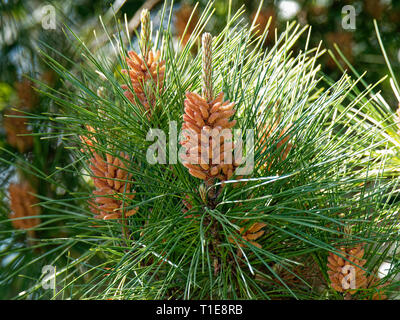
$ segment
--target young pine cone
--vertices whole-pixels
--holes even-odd
[[[106,161],[97,153],[93,153],[93,157],[90,161],[90,168],[93,174],[92,178],[97,189],[93,191],[94,201],[91,201],[91,211],[96,214],[95,218],[106,220],[132,216],[137,212],[138,208],[128,210],[125,207],[129,205],[129,200],[134,199],[134,193],[131,192],[131,183],[127,182],[130,178],[130,174],[126,170],[125,164],[120,159],[109,154],[106,155]],[[128,158],[128,156],[124,156],[121,153],[121,157]]]
[[[253,245],[259,248],[263,247],[258,243],[254,241],[258,239],[259,238],[264,234],[264,230],[260,230],[266,226],[266,224],[264,223],[257,222],[253,224],[248,228],[242,227],[239,231],[239,236],[236,240],[239,244],[239,246],[243,248],[247,247],[243,240],[250,242]],[[234,244],[236,243],[234,239],[229,237],[228,241]]]
[[[5,112],[4,123],[4,127],[6,132],[6,136],[8,144],[15,148],[21,153],[25,152],[31,149],[33,145],[33,137],[30,135],[25,135],[32,133],[28,129],[26,124],[27,120],[25,117],[22,117],[23,114],[21,112],[14,110],[9,111]],[[9,116],[19,116],[17,117],[7,117]]]
[[[130,80],[132,87],[133,93],[128,85],[122,85],[121,87],[125,90],[124,95],[135,105],[137,105],[135,95],[148,112],[148,118],[151,114],[151,111],[155,104],[157,95],[159,95],[163,88],[165,68],[165,60],[159,61],[160,57],[160,52],[158,49],[157,52],[150,51],[147,58],[143,59],[136,52],[132,51],[128,52],[129,57],[126,58],[129,70],[123,69],[122,72],[129,75]]]
[[[340,249],[341,255],[347,259],[347,260],[331,252],[329,253],[327,266],[328,270],[327,272],[333,289],[339,292],[343,292],[350,293],[351,295],[355,293],[357,289],[367,288],[367,278],[365,274],[365,271],[360,268],[364,266],[367,260],[363,259],[364,251],[362,245],[350,249],[342,248]]]
[[[20,229],[29,229],[34,228],[40,224],[40,219],[34,216],[40,215],[40,207],[35,204],[38,204],[38,199],[33,195],[34,191],[28,182],[24,182],[19,184],[12,183],[9,187],[10,201],[10,205],[12,212],[10,215],[11,219],[28,217],[32,216],[32,218],[24,219],[12,220],[13,228]]]
[[[184,166],[188,168],[191,175],[208,182],[214,178],[218,178],[222,181],[228,180],[232,176],[236,166],[232,154],[233,147],[232,136],[230,129],[236,124],[236,120],[229,121],[229,118],[235,114],[234,102],[224,101],[222,92],[213,100],[209,102],[198,94],[189,91],[184,102],[184,109],[185,113],[183,116],[184,123],[182,127],[186,139],[180,143],[186,148],[186,155],[182,160]],[[224,140],[223,134],[228,132],[231,136]],[[231,159],[225,159],[228,154]],[[228,128],[229,131],[223,130]]]
[[[385,300],[387,299],[387,295],[385,293],[385,287],[390,283],[379,284],[379,278],[375,275],[370,275],[368,278],[368,288],[373,288],[375,291],[372,296],[371,299],[374,300]]]

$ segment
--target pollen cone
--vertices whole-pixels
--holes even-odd
[[[206,99],[193,92],[187,92],[184,104],[185,108],[183,117],[184,123],[182,127],[185,138],[181,143],[186,148],[186,153],[182,160],[184,166],[188,168],[191,175],[203,180],[208,181],[218,178],[222,181],[228,180],[233,175],[236,165],[234,161],[232,153],[233,149],[233,141],[231,129],[236,123],[236,120],[229,120],[235,113],[233,102],[223,101],[223,95],[222,91],[214,100],[207,102]]]
[[[365,271],[360,268],[364,266],[367,260],[363,259],[364,252],[363,245],[358,246],[353,248],[347,249],[343,247],[339,250],[344,258],[331,252],[329,253],[327,266],[328,270],[327,272],[329,276],[331,287],[338,292],[344,292],[354,294],[359,289],[366,288],[367,284],[367,278],[365,274]]]
[[[157,96],[162,92],[164,82],[165,64],[164,60],[160,61],[160,52],[158,49],[156,52],[150,51],[147,58],[143,58],[133,51],[129,51],[126,60],[128,65],[128,69],[123,69],[122,72],[128,74],[132,88],[127,85],[120,86],[125,90],[124,95],[135,105],[137,105],[136,97],[148,113],[149,118],[155,105]]]
[[[249,227],[247,228],[243,227],[239,229],[239,234],[236,238],[236,240],[239,244],[239,246],[243,248],[247,247],[243,240],[250,242],[250,243],[259,248],[263,247],[258,243],[255,241],[259,238],[264,234],[264,230],[261,230],[267,225],[264,223],[256,222]],[[236,243],[234,239],[229,237],[228,241],[235,244]]]
[[[121,158],[127,160],[128,156],[121,153],[120,158],[107,154],[105,159],[96,152],[94,148],[97,143],[96,137],[81,136],[80,139],[86,147],[81,149],[82,152],[89,152],[93,155],[89,162],[89,167],[91,171],[95,189],[93,192],[93,199],[89,201],[91,207],[91,211],[96,215],[95,218],[106,220],[132,216],[137,212],[138,208],[130,209],[126,208],[134,197],[130,180],[131,176],[126,169],[124,162]],[[92,127],[87,126],[88,131],[94,133],[95,131]]]
[[[19,184],[12,183],[9,187],[10,201],[10,206],[12,211],[10,215],[10,219],[29,217],[32,216],[32,218],[24,219],[13,220],[12,223],[15,229],[29,229],[34,228],[40,224],[40,219],[33,216],[38,216],[40,213],[40,207],[36,205],[39,201],[33,194],[35,192],[28,182],[24,182]]]
[[[374,290],[374,292],[371,298],[373,300],[386,300],[387,298],[387,296],[385,292],[385,287],[389,285],[389,283],[387,282],[383,284],[379,284],[379,278],[375,275],[370,275],[368,278],[368,288],[373,288]]]
[[[131,209],[129,210],[124,208],[124,206],[130,206],[128,201],[134,198],[134,194],[131,190],[130,176],[126,169],[125,164],[118,157],[114,157],[108,154],[107,153],[105,161],[98,153],[94,153],[92,158],[90,160],[90,168],[93,174],[92,178],[96,189],[93,191],[94,201],[91,201],[91,210],[96,216],[94,217],[106,220],[122,218],[123,216],[128,217],[133,215],[137,212],[138,208]],[[121,153],[121,157],[126,159],[129,158]]]

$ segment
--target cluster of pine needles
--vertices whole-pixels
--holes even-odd
[[[93,51],[70,29],[65,32],[80,54],[80,59],[67,69],[63,63],[71,59],[59,53],[57,58],[42,52],[43,58],[65,84],[57,91],[42,85],[38,91],[53,100],[58,108],[48,113],[29,117],[38,121],[45,118],[58,130],[36,133],[42,139],[57,139],[69,151],[70,163],[49,175],[36,171],[36,179],[63,189],[67,197],[55,200],[44,194],[38,194],[26,183],[9,185],[10,212],[2,223],[10,225],[3,233],[9,235],[14,228],[26,233],[29,242],[12,250],[23,252],[32,249],[34,254],[31,262],[11,271],[1,279],[5,283],[36,266],[56,266],[56,286],[50,298],[113,299],[390,299],[398,296],[400,271],[397,175],[394,165],[400,146],[396,113],[389,108],[382,110],[385,100],[359,75],[351,76],[345,73],[338,81],[329,80],[322,72],[318,60],[326,51],[322,48],[296,48],[299,37],[310,37],[310,28],[291,23],[278,38],[257,26],[257,13],[249,26],[242,20],[243,9],[227,17],[226,29],[215,36],[204,31],[213,11],[211,2],[201,14],[191,12],[196,22],[188,22],[189,33],[180,31],[182,39],[175,41],[170,28],[172,8],[166,2],[160,13],[161,24],[154,37],[150,12],[144,9],[141,15],[141,31],[134,43],[117,22],[112,35],[103,27],[110,44]],[[19,293],[19,298],[44,298],[50,293],[42,288],[40,275]],[[57,179],[57,172],[64,172],[76,177],[76,185],[70,188]],[[233,133],[239,130],[241,139],[219,139],[222,132]],[[15,120],[6,128],[21,125]],[[26,145],[15,142],[21,152]],[[249,163],[251,170],[238,170]],[[154,136],[155,128],[165,134]],[[33,170],[27,164],[22,170]]]

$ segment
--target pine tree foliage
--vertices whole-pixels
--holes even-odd
[[[373,121],[355,113],[372,103],[373,84],[362,90],[356,89],[363,79],[345,74],[336,82],[326,80],[320,70],[319,59],[325,52],[319,48],[295,48],[300,36],[309,39],[311,30],[291,22],[269,50],[262,49],[268,33],[254,35],[255,22],[248,26],[242,18],[242,9],[227,18],[226,27],[221,33],[212,35],[212,75],[209,79],[215,93],[222,92],[225,99],[234,102],[236,112],[231,118],[242,131],[244,159],[254,155],[254,169],[248,174],[235,175],[208,183],[190,174],[175,151],[167,147],[162,163],[151,164],[146,156],[155,142],[151,137],[151,129],[163,129],[167,146],[179,140],[168,132],[175,122],[179,132],[184,122],[185,101],[188,91],[200,95],[203,91],[203,50],[192,53],[213,11],[211,2],[199,19],[185,46],[176,45],[171,35],[169,22],[153,32],[152,42],[148,31],[138,34],[142,50],[126,47],[125,26],[116,24],[119,31],[110,35],[104,27],[110,43],[94,52],[69,29],[66,34],[81,56],[81,60],[74,61],[58,52],[51,56],[43,52],[44,59],[63,81],[63,87],[56,91],[42,88],[41,93],[52,99],[60,110],[39,116],[51,121],[55,136],[42,132],[41,139],[60,138],[73,157],[71,163],[49,175],[36,174],[41,183],[58,183],[53,177],[58,171],[79,177],[75,186],[63,186],[67,196],[60,200],[38,195],[40,206],[48,212],[41,215],[34,242],[11,247],[9,252],[22,252],[27,263],[13,263],[2,277],[2,283],[31,271],[18,298],[89,299],[344,299],[350,296],[336,289],[330,278],[328,259],[334,256],[346,260],[374,280],[372,285],[356,287],[350,297],[355,299],[394,298],[399,287],[398,220],[396,203],[388,200],[396,191],[397,181],[386,177],[387,155],[376,156],[376,150],[385,150],[387,143],[381,128],[372,126]],[[159,51],[163,69],[162,91],[158,85],[157,68],[144,64],[153,76],[137,85],[149,90],[134,90],[131,76],[122,71],[137,68],[128,58],[147,57],[149,50]],[[45,265],[56,266],[56,289],[50,293],[41,287],[40,268]],[[112,213],[116,219],[99,219],[93,213],[93,201]],[[361,266],[351,257],[351,248],[363,245],[363,261]],[[392,266],[384,277],[376,277],[383,261]],[[159,13],[162,21],[173,13],[167,2]],[[10,226],[3,234],[9,234],[12,229],[7,210],[2,210],[3,222]],[[254,147],[250,146],[251,137],[246,129],[254,129]],[[25,171],[35,168],[21,166]],[[342,254],[345,247],[350,254]]]

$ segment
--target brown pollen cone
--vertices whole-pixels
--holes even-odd
[[[137,106],[136,97],[148,113],[148,117],[150,117],[152,109],[155,106],[157,95],[161,94],[164,82],[165,66],[165,60],[159,61],[160,57],[160,52],[158,49],[156,52],[150,51],[147,58],[140,57],[135,51],[129,51],[126,60],[128,65],[128,69],[124,69],[121,71],[129,76],[133,92],[128,85],[122,85],[121,87],[125,90],[124,95],[135,105]]]
[[[364,249],[362,245],[360,245],[353,248],[340,248],[341,255],[348,260],[343,259],[342,257],[331,252],[329,253],[327,266],[328,270],[327,272],[329,276],[331,287],[338,292],[343,292],[353,294],[359,289],[366,288],[367,286],[367,278],[364,270],[360,268],[365,265],[366,261],[363,257],[364,253]]]
[[[97,142],[95,138],[81,137],[82,142],[86,144],[93,156],[89,161],[89,167],[92,173],[92,178],[96,189],[92,192],[94,200],[90,200],[91,211],[96,215],[95,218],[106,220],[111,219],[118,219],[134,215],[138,210],[138,208],[130,209],[125,208],[128,204],[135,196],[132,190],[131,182],[128,182],[131,178],[124,163],[120,158],[107,154],[105,159],[96,152],[93,147]],[[128,160],[128,156],[121,153],[119,157]],[[89,131],[94,132],[93,128],[89,127]]]
[[[124,205],[127,206],[126,202],[134,198],[134,193],[131,192],[131,183],[127,182],[130,178],[130,174],[126,171],[124,163],[117,157],[106,154],[106,161],[95,152],[90,160],[90,168],[93,174],[92,178],[96,189],[93,191],[94,201],[91,201],[91,209],[94,214],[96,214],[95,218],[106,220],[132,216],[137,212],[138,208],[130,209],[131,210],[124,209]],[[128,160],[128,157],[121,154],[121,156]]]
[[[378,277],[374,275],[370,275],[368,278],[368,288],[372,288],[376,291],[372,294],[371,300],[385,300],[387,299],[387,295],[385,293],[385,287],[390,284],[389,283],[379,284],[379,279]]]
[[[235,102],[224,101],[222,92],[217,95],[215,99],[213,98],[212,81],[212,51],[211,47],[212,39],[211,34],[205,33],[202,40],[203,46],[203,96],[193,92],[187,92],[184,104],[184,110],[182,130],[185,138],[181,143],[186,150],[186,154],[182,158],[183,165],[189,169],[189,173],[193,176],[200,179],[205,180],[206,184],[211,184],[216,177],[222,181],[228,180],[233,175],[236,165],[232,156],[233,142],[231,128],[236,124],[236,120],[229,120],[235,113],[234,106]]]
[[[3,122],[6,133],[6,137],[8,144],[17,149],[21,153],[25,152],[31,149],[33,145],[33,136],[25,134],[30,134],[31,132],[27,127],[27,118],[23,117],[23,113],[19,111],[14,110],[6,111],[4,117]],[[10,116],[19,116],[17,117],[8,117]]]
[[[244,248],[247,247],[243,240],[249,242],[253,245],[259,248],[263,248],[260,244],[255,241],[263,235],[265,231],[260,229],[265,228],[266,224],[265,223],[257,222],[251,225],[251,226],[247,228],[243,227],[240,228],[238,237],[236,237],[236,241],[238,242],[240,247]],[[229,237],[228,241],[235,244],[236,243],[234,239]]]
[[[32,216],[32,218],[24,219],[12,220],[12,223],[15,229],[29,229],[34,228],[40,224],[40,219],[33,216],[38,216],[40,213],[40,207],[35,204],[39,203],[38,199],[32,194],[35,192],[28,182],[25,182],[17,184],[15,183],[10,184],[9,188],[10,200],[10,205],[12,212],[10,215],[10,219],[29,217]],[[33,237],[33,230],[28,230],[31,234]]]
[[[218,94],[217,98],[208,104],[204,98],[197,94],[192,92],[188,92],[184,103],[185,107],[184,122],[182,129],[188,131],[187,139],[180,143],[186,148],[186,159],[182,159],[184,166],[188,168],[191,175],[208,182],[214,178],[218,178],[222,181],[227,180],[232,176],[235,168],[232,157],[231,161],[224,161],[226,154],[232,153],[233,148],[232,137],[224,139],[223,134],[223,129],[230,129],[236,124],[236,120],[228,120],[236,112],[233,108],[234,104],[228,101],[223,101],[223,93]]]

